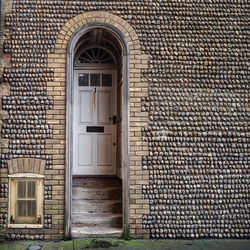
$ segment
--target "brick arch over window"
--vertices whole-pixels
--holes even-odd
[[[127,177],[127,181],[123,187],[123,195],[125,204],[124,229],[125,236],[131,234],[137,237],[149,237],[149,230],[142,227],[142,220],[143,214],[148,214],[149,208],[149,204],[145,204],[145,200],[143,200],[142,185],[148,183],[148,172],[142,170],[142,156],[148,155],[148,144],[142,141],[140,132],[143,127],[147,126],[148,112],[141,112],[141,97],[148,97],[148,88],[146,80],[141,80],[141,69],[148,69],[148,55],[142,54],[139,38],[132,26],[127,21],[116,15],[106,12],[96,11],[81,14],[73,18],[66,22],[58,34],[54,51],[48,55],[48,67],[54,70],[54,81],[48,84],[48,94],[54,98],[54,109],[48,111],[47,115],[48,123],[52,125],[54,133],[53,139],[47,140],[47,154],[53,154],[53,168],[58,170],[65,175],[65,236],[70,238],[70,215],[71,208],[70,204],[71,188],[71,160],[70,156],[72,132],[70,126],[72,107],[72,75],[73,65],[71,65],[76,41],[85,33],[95,27],[99,27],[109,31],[116,35],[118,40],[123,44],[124,49],[123,53],[125,73],[124,74],[127,94],[126,98],[127,102],[127,143],[127,158],[125,174]]]
[[[39,159],[33,158],[14,158],[16,159],[9,160],[8,163],[8,168],[9,174],[30,173],[44,175],[45,168],[46,162],[47,161]]]

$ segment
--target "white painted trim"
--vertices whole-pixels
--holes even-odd
[[[77,63],[75,64],[74,65],[74,70],[97,70],[95,69],[101,70],[105,69],[106,70],[116,70],[116,65],[112,64],[94,64],[96,63],[89,64],[91,63],[87,64],[83,64]]]

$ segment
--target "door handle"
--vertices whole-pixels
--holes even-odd
[[[112,120],[113,124],[116,124],[117,122],[117,117],[114,115],[113,117],[109,117],[109,120]]]
[[[117,118],[115,114],[112,119],[113,120],[113,124],[116,124],[117,122]]]

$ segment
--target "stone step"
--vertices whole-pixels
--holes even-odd
[[[72,212],[79,212],[98,213],[121,213],[122,211],[122,205],[121,200],[73,200],[72,203]]]
[[[121,187],[117,186],[119,187],[73,187],[72,190],[72,199],[75,200],[120,200],[121,198]]]
[[[116,177],[74,177],[73,180],[73,187],[117,187],[122,185],[121,179],[120,179]]]
[[[99,238],[104,237],[121,238],[122,236],[122,230],[121,228],[111,227],[110,228],[104,227],[98,227],[80,226],[81,227],[75,226],[73,224],[73,226],[71,230],[72,238]]]
[[[121,238],[122,234],[122,186],[121,182],[118,178],[110,177],[83,177],[81,178],[73,178],[72,201],[72,238],[91,237],[117,237]]]
[[[77,213],[79,212],[75,213],[72,213],[72,223],[75,224],[81,224],[81,227],[88,225],[103,227],[109,227],[116,226],[118,227],[122,225],[122,215],[119,213],[89,213],[85,212]]]

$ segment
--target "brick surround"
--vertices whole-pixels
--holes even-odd
[[[65,114],[66,110],[66,71],[67,49],[72,35],[81,28],[90,24],[107,24],[117,28],[125,35],[130,51],[130,56],[129,60],[130,64],[129,72],[130,91],[129,89],[130,97],[130,185],[130,222],[131,234],[135,237],[148,237],[148,230],[142,228],[142,214],[149,212],[149,204],[143,200],[142,191],[142,185],[148,184],[148,175],[147,171],[142,171],[142,156],[148,155],[148,148],[146,143],[141,140],[141,132],[143,127],[147,125],[148,116],[148,112],[142,112],[141,101],[141,97],[147,97],[148,93],[148,83],[142,81],[140,71],[148,67],[148,55],[141,55],[141,50],[139,40],[137,35],[133,28],[123,19],[113,14],[105,12],[91,12],[79,15],[65,23],[57,36],[55,49],[52,53],[48,55],[48,67],[54,70],[54,81],[49,83],[48,94],[54,98],[54,106],[53,110],[48,111],[47,119],[49,124],[53,125],[54,134],[54,138],[47,142],[47,152],[54,155],[53,162],[53,167],[62,170],[65,168],[65,158],[66,118]]]

